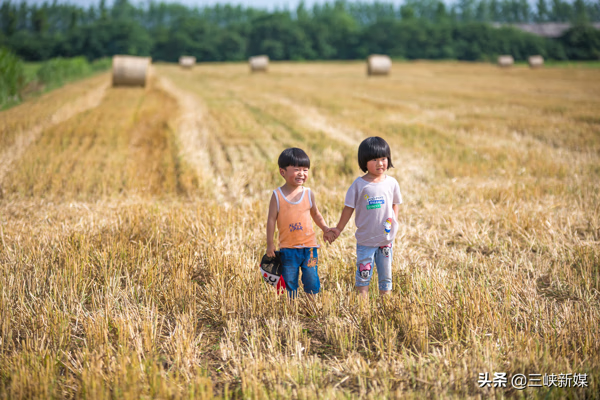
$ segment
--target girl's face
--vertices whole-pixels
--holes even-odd
[[[373,159],[367,162],[367,167],[368,173],[374,176],[382,176],[387,171],[388,167],[388,157],[380,157],[382,158]]]

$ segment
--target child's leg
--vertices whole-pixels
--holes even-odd
[[[293,298],[297,295],[299,272],[299,267],[302,263],[303,257],[302,253],[298,253],[303,249],[282,248],[280,250],[282,266],[282,276],[285,282],[287,292],[289,297]]]
[[[374,256],[377,249],[376,247],[371,247],[359,245],[357,243],[357,259],[356,264],[357,266],[355,278],[357,291],[361,296],[367,297],[368,293],[368,287],[371,280],[375,261]]]
[[[392,244],[382,247],[377,248],[375,255],[375,261],[378,273],[378,277],[380,294],[381,295],[389,294],[392,289],[392,263],[393,255]]]
[[[356,286],[357,292],[361,297],[366,298],[368,297],[368,286]]]
[[[304,259],[301,266],[302,273],[302,277],[301,277],[304,289],[305,292],[311,295],[319,293],[320,289],[320,280],[318,274],[318,255],[317,248],[304,248],[306,249],[301,249],[304,255]]]

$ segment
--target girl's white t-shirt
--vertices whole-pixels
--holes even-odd
[[[395,217],[392,206],[394,204],[402,204],[402,198],[397,180],[389,175],[382,182],[369,182],[360,177],[355,180],[348,190],[345,200],[345,205],[355,209],[355,223],[357,229],[355,235],[358,244],[363,246],[376,247],[385,246],[392,243],[398,229],[398,222]]]

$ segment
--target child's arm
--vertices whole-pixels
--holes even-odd
[[[326,224],[324,219],[318,209],[314,193],[311,189],[310,194],[311,198],[312,206],[310,210],[311,216],[316,225],[323,230],[323,232],[327,233],[330,229]]]
[[[277,200],[274,193],[273,194],[270,201],[267,222],[267,249],[266,253],[268,257],[275,257],[274,233],[278,214],[277,205]]]
[[[395,219],[398,220],[399,206],[399,204],[393,204],[392,209],[393,207],[393,212],[395,216]]]
[[[336,227],[331,229],[336,232],[336,239],[338,235],[339,236],[349,221],[354,211],[354,208],[347,206],[345,206],[340,217],[340,219]]]

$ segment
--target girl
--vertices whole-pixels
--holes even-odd
[[[393,249],[392,245],[398,228],[398,205],[402,203],[402,199],[398,183],[394,178],[386,174],[387,169],[393,167],[390,149],[386,141],[379,137],[371,137],[364,140],[360,145],[358,151],[358,162],[361,169],[366,174],[356,179],[350,187],[346,195],[344,208],[336,228],[332,228],[325,236],[328,242],[335,240],[343,230],[356,209],[355,221],[357,229],[355,235],[357,242],[357,255],[356,286],[359,294],[366,298],[374,267],[377,266],[380,295],[388,294],[392,289],[392,265]]]

